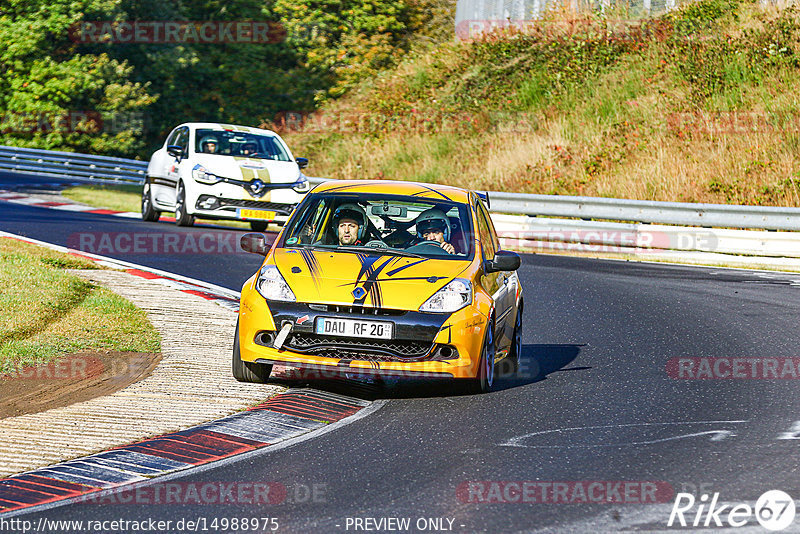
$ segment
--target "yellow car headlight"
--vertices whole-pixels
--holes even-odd
[[[472,302],[473,298],[473,293],[472,284],[468,280],[460,278],[456,278],[438,291],[427,300],[418,310],[422,312],[429,312],[452,313],[464,307]]]
[[[275,265],[266,265],[261,268],[255,284],[256,289],[266,300],[272,300],[292,302],[296,302],[296,297]]]

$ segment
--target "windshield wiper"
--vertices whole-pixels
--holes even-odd
[[[343,251],[361,253],[368,252],[383,255],[395,255],[404,257],[425,258],[425,256],[403,250],[386,247],[375,247],[360,245],[362,246],[344,246],[340,245],[330,250]]]
[[[289,248],[301,248],[319,251],[334,252],[369,253],[384,255],[394,255],[404,257],[410,257],[424,259],[428,259],[427,257],[419,254],[399,249],[379,247],[373,247],[361,245],[352,246],[340,245],[324,245],[302,244],[297,243]]]
[[[287,248],[300,248],[321,251],[335,251],[337,247],[330,245],[321,245],[307,244],[295,243],[297,244],[287,246]]]

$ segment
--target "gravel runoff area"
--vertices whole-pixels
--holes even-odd
[[[278,385],[245,384],[235,381],[230,371],[233,337],[237,314],[204,298],[167,287],[162,284],[123,272],[71,270],[73,274],[107,287],[146,311],[149,319],[162,336],[162,360],[148,377],[110,395],[50,410],[0,420],[0,477],[50,465],[165,433],[180,430],[228,415],[259,403],[287,388]]]

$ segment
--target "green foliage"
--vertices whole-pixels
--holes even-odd
[[[147,158],[172,127],[183,121],[209,121],[255,125],[267,122],[283,111],[312,111],[320,100],[340,95],[359,81],[394,65],[415,39],[416,30],[428,43],[451,35],[455,0],[373,0],[363,3],[350,0],[316,0],[308,3],[295,0],[238,0],[234,3],[215,0],[171,3],[152,0],[12,0],[0,9],[0,38],[5,45],[0,50],[0,144],[6,144]],[[269,21],[284,26],[287,38],[268,43],[152,43],[87,42],[75,38],[74,30],[80,23],[106,21],[121,22],[130,21]]]
[[[273,10],[287,29],[289,46],[299,54],[302,66],[319,79],[327,81],[330,86],[329,90],[317,92],[317,101],[322,101],[331,96],[340,96],[350,87],[359,81],[394,65],[398,53],[408,47],[407,35],[421,24],[422,15],[419,9],[420,5],[408,0],[275,0]]]
[[[116,1],[89,0],[70,2],[65,1],[23,0],[12,2],[0,12],[0,39],[4,44],[0,57],[0,108],[1,112],[0,144],[127,155],[143,147],[141,128],[134,124],[112,130],[103,126],[103,121],[116,115],[136,113],[153,103],[154,99],[148,92],[148,84],[134,81],[131,66],[124,60],[115,59],[104,53],[82,53],[78,45],[69,38],[71,28],[86,16],[102,16],[116,7]]]

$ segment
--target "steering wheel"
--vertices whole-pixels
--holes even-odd
[[[365,244],[364,246],[368,247],[379,248],[388,248],[388,245],[384,242],[378,239],[373,239],[366,243]]]
[[[256,156],[262,153],[258,152],[252,152],[252,153],[245,155],[245,157],[252,158],[258,157]]]
[[[431,240],[423,240],[408,247],[404,250],[413,252],[418,251],[421,253],[435,254],[436,253],[443,253],[445,252],[441,247],[439,242]],[[436,250],[434,251],[433,246]]]

